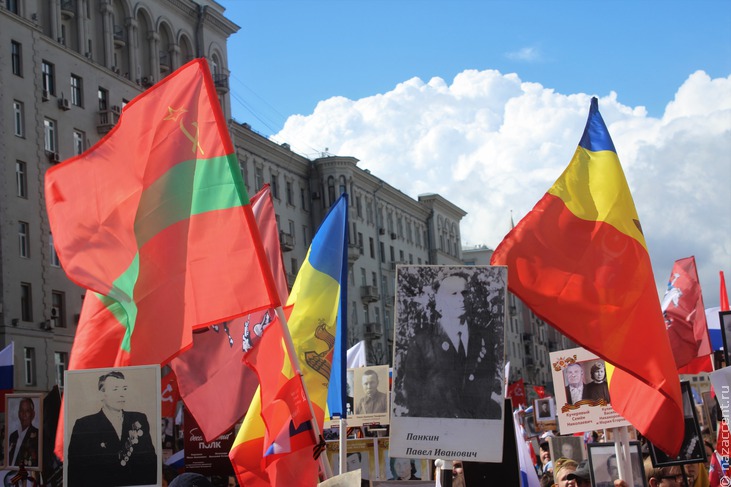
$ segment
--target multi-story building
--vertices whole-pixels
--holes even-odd
[[[0,0],[0,139],[2,170],[0,181],[0,347],[14,341],[17,391],[46,391],[58,383],[61,387],[85,291],[69,281],[59,264],[50,232],[43,191],[44,173],[50,166],[87,150],[113,128],[127,102],[189,60],[203,56],[208,59],[225,117],[231,119],[226,41],[239,27],[225,17],[223,7],[211,0]],[[267,183],[271,185],[280,233],[280,240],[290,285],[303,261],[312,237],[332,202],[344,191],[350,195],[348,318],[350,322],[349,344],[364,339],[368,342],[368,359],[373,365],[390,363],[396,264],[459,264],[461,260],[460,222],[466,212],[434,193],[413,199],[359,166],[355,158],[324,155],[312,161],[253,132],[247,125],[231,121],[230,130],[250,196]]]

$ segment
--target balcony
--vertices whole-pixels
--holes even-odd
[[[161,73],[168,73],[171,69],[170,54],[166,51],[159,51],[159,61],[160,69]]]
[[[282,252],[288,252],[293,250],[295,246],[294,237],[293,235],[280,231],[280,245]]]
[[[364,303],[370,303],[375,302],[379,300],[379,296],[377,287],[373,286],[361,286],[361,298]]]
[[[383,332],[381,323],[375,322],[371,322],[373,323],[368,323],[364,324],[364,337],[369,339],[380,338]]]
[[[63,19],[65,20],[74,18],[76,11],[76,0],[62,0],[61,5],[61,14]]]
[[[213,79],[214,85],[216,89],[219,93],[226,94],[229,90],[229,79],[228,75],[224,74],[217,73],[213,75]]]
[[[113,38],[115,46],[120,48],[126,46],[126,33],[124,27],[120,25],[113,25]]]
[[[97,130],[100,135],[103,135],[107,133],[115,126],[118,121],[120,116],[120,112],[116,110],[99,110],[99,121],[97,125]]]
[[[355,244],[349,244],[348,247],[348,260],[351,265],[356,261],[357,261],[361,254],[361,247]]]

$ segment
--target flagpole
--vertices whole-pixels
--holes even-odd
[[[339,438],[339,470],[340,474],[345,473],[346,469],[347,443],[347,421],[341,415],[339,422],[340,431]]]
[[[288,326],[287,320],[282,307],[278,306],[275,311],[282,325],[283,334],[291,364],[300,379],[311,415],[311,421],[315,444],[318,445],[321,439],[321,432],[315,416],[314,410],[304,379]],[[333,478],[333,473],[326,455],[319,454],[319,458],[321,466],[325,475],[326,479]]]
[[[630,460],[629,443],[629,434],[626,426],[612,428],[615,440],[615,453],[617,461],[619,479],[625,480],[630,486],[633,478],[632,466]]]

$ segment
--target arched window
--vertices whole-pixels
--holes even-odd
[[[333,176],[329,176],[328,179],[328,195],[329,205],[333,204],[335,200],[335,190],[334,181],[335,181]]]

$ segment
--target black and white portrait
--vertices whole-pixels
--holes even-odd
[[[658,467],[697,462],[706,462],[707,456],[699,426],[690,385],[688,381],[682,381],[681,386],[683,401],[685,432],[683,442],[678,456],[674,457],[669,456],[650,442],[650,452],[653,465]]]
[[[160,383],[160,368],[147,366],[107,369],[94,369],[66,372],[65,441],[64,486],[141,486],[156,485],[160,484],[161,444]]]
[[[596,487],[614,487],[614,481],[619,477],[615,447],[613,442],[605,443],[590,443],[587,445],[592,481],[592,485]],[[630,442],[630,459],[632,467],[632,477],[633,481],[631,485],[634,487],[645,487],[646,483],[642,459],[639,442]]]
[[[42,465],[41,453],[42,447],[42,427],[43,421],[42,414],[43,396],[38,394],[7,394],[6,399],[5,430],[7,439],[4,445],[4,464],[10,468],[23,466],[26,470],[39,470]]]
[[[395,346],[394,376],[394,400],[396,414],[411,417],[497,419],[501,418],[503,333],[505,290],[505,277],[502,268],[433,266],[403,266],[397,271],[398,311]]]
[[[576,436],[556,436],[548,438],[551,457],[551,459],[568,458],[580,463],[585,458],[583,438]]]
[[[534,402],[534,409],[536,418],[538,422],[545,421],[551,421],[555,419],[555,408],[553,400],[550,398],[545,398],[541,399],[536,399]]]
[[[388,366],[375,366],[371,367],[362,367],[354,370],[355,396],[355,414],[360,416],[364,415],[383,414],[387,413],[389,408],[388,383]]]
[[[399,266],[396,271],[397,281],[394,338],[393,385],[391,394],[390,453],[396,457],[420,458],[412,453],[435,447],[433,438],[438,438],[440,451],[469,452],[476,461],[500,461],[502,456],[504,373],[504,324],[506,312],[507,268],[499,266]],[[455,454],[453,459],[448,454],[440,457],[449,460],[463,459]]]

